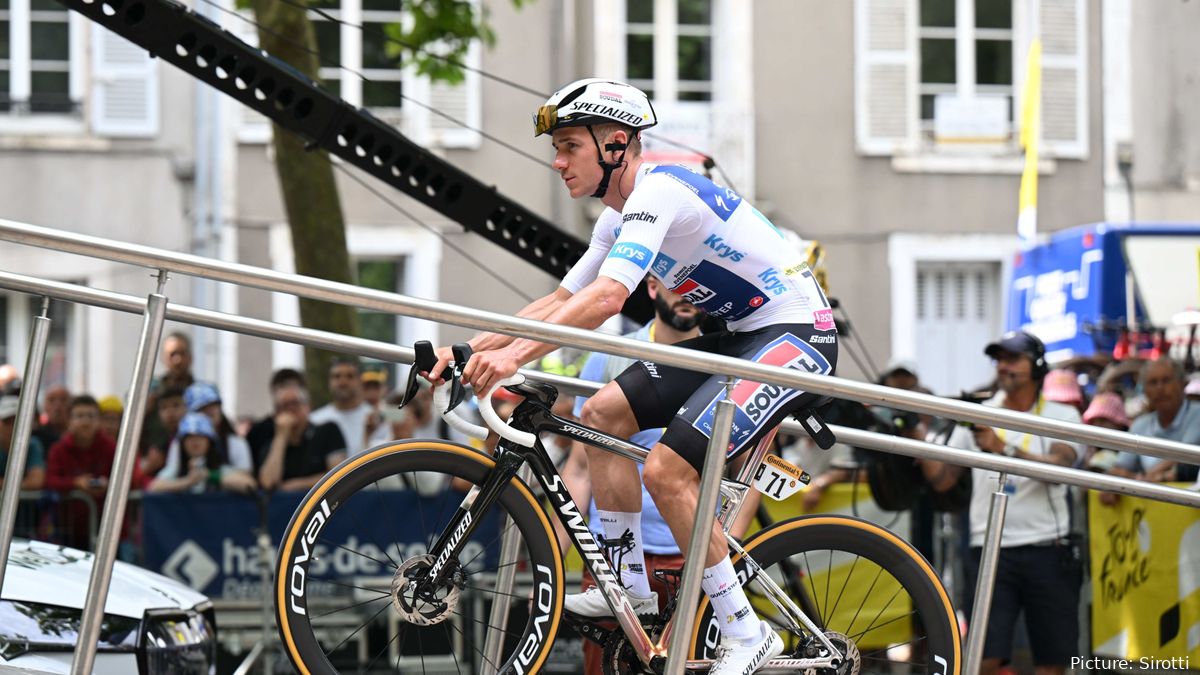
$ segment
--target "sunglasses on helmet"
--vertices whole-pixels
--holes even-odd
[[[537,111],[534,116],[535,128],[535,137],[547,132],[554,128],[557,123],[557,105],[543,105]]]

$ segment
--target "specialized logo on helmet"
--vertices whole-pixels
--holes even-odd
[[[604,117],[624,122],[632,126],[639,126],[648,119],[645,115],[638,115],[610,106],[581,101],[571,102],[568,114],[585,113]]]

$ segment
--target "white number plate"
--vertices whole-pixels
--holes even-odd
[[[811,479],[810,475],[780,457],[768,454],[759,466],[754,477],[753,486],[760,492],[778,501],[786,500],[807,485]]]

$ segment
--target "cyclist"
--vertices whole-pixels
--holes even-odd
[[[597,219],[588,250],[553,292],[527,305],[517,316],[593,330],[617,312],[646,273],[699,308],[727,321],[728,331],[704,334],[679,346],[822,374],[833,373],[837,356],[836,331],[828,301],[808,266],[770,221],[735,192],[681,167],[651,164],[642,158],[640,132],[658,122],[647,95],[629,84],[591,77],[568,84],[551,96],[535,115],[535,136],[550,133],[555,154],[554,165],[572,198],[596,197],[607,207]],[[697,511],[699,480],[716,406],[725,389],[722,377],[640,360],[591,397],[583,410],[583,423],[627,439],[639,430],[666,427],[666,432],[652,449],[644,468],[644,482],[682,551],[686,547]],[[706,552],[702,585],[721,621],[722,641],[712,674],[750,673],[782,652],[783,643],[767,623],[758,619],[740,585],[719,527],[714,526]],[[594,498],[609,539],[631,530],[635,545],[623,557],[629,569],[645,565],[640,528],[641,488],[634,462],[600,451],[588,451]],[[727,455],[731,458],[750,448],[787,415],[808,405],[816,397],[801,391],[747,381],[737,381],[730,398],[737,407]],[[464,378],[479,393],[554,349],[555,345],[484,332],[469,341],[475,353],[464,369]],[[566,598],[566,610],[592,619],[613,615],[600,591],[593,589]],[[624,577],[635,612],[653,612],[657,606],[646,579]],[[451,361],[449,348],[439,348],[435,374]]]

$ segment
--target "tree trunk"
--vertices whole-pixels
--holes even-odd
[[[338,192],[328,154],[321,150],[308,151],[299,137],[276,126],[273,135],[275,163],[291,233],[295,267],[297,274],[353,284],[354,278],[346,242],[345,225]],[[258,34],[260,46],[270,54],[286,62],[314,80],[318,80],[315,31],[305,11],[289,4],[272,0],[254,0],[253,5],[260,27]],[[358,335],[358,313],[350,306],[300,298],[301,324],[306,327],[344,335]],[[328,369],[335,354],[306,346],[306,374],[314,408],[328,399]]]

